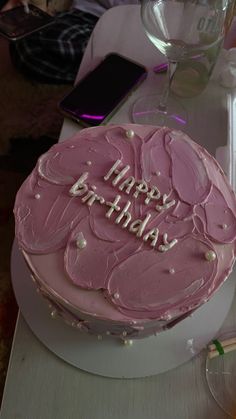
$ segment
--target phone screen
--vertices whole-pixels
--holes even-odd
[[[26,13],[24,6],[16,7],[6,11],[0,13],[0,34],[6,37],[10,40],[16,40],[43,28],[48,25],[54,23],[55,19],[51,16],[42,10],[33,5],[29,4],[29,13]]]
[[[60,107],[66,114],[88,126],[95,126],[103,123],[108,116],[113,112],[135,85],[136,85],[144,79],[147,73],[145,67],[133,62],[126,58],[116,54],[109,54],[97,67],[75,86],[75,88],[60,102]]]

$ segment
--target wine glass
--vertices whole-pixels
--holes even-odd
[[[157,125],[166,125],[170,127],[179,128],[187,123],[187,113],[182,104],[170,96],[170,88],[178,63],[188,60],[197,60],[204,56],[218,53],[219,49],[222,45],[225,31],[225,21],[227,10],[228,0],[141,0],[141,18],[146,34],[150,40],[163,55],[167,58],[168,64],[168,81],[161,95],[156,94],[139,98],[134,104],[132,111],[133,122],[142,124],[143,123]]]

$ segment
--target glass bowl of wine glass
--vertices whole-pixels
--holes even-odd
[[[149,39],[161,53],[165,56],[168,63],[168,80],[161,94],[155,94],[139,98],[133,105],[132,114],[133,122],[142,124],[165,125],[174,128],[186,125],[188,117],[187,112],[178,100],[174,99],[170,94],[170,88],[178,65],[189,60],[193,62],[205,59],[212,58],[212,53],[216,58],[222,45],[225,33],[225,26],[228,2],[227,0],[141,0],[141,20],[146,34]]]

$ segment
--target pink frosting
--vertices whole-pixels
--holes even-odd
[[[201,147],[195,143],[185,134],[165,128],[127,124],[120,126],[98,127],[83,130],[70,140],[56,145],[40,158],[37,165],[18,192],[15,204],[16,234],[20,246],[24,250],[32,270],[45,278],[47,273],[42,265],[42,258],[46,257],[48,269],[51,253],[53,261],[58,260],[63,277],[57,285],[51,268],[46,285],[75,307],[86,313],[110,320],[133,320],[142,322],[166,318],[175,318],[194,309],[210,298],[231,271],[235,255],[236,221],[236,203],[234,194],[218,163]],[[129,194],[119,188],[123,181],[131,176],[138,182],[144,180],[150,190],[154,186],[160,193],[159,199],[144,203],[148,195],[142,192],[135,198],[135,184]],[[90,206],[81,200],[87,195],[72,196],[70,190],[83,173],[87,173],[84,183],[105,201],[97,200]],[[120,171],[129,164],[129,170],[116,185],[111,184],[117,174],[103,180],[118,159]],[[149,213],[149,219],[140,237],[128,230],[131,223],[139,218],[142,222]],[[116,224],[116,219],[129,200],[131,204],[128,210],[132,217],[127,228],[121,228],[125,219]],[[156,227],[159,231],[157,242],[152,247],[150,237],[145,241],[143,236]],[[113,202],[118,194],[120,211],[114,210],[109,219],[106,215],[110,207],[108,202]],[[164,244],[165,233],[169,243],[174,241],[173,246],[165,252],[159,251],[159,246]],[[168,195],[167,202],[172,202],[169,208],[159,211],[154,207],[164,204],[163,194]],[[78,248],[77,241],[81,237],[86,240],[86,247]],[[209,252],[214,256],[212,262],[206,259]],[[135,133],[131,139],[127,134],[128,129]]]

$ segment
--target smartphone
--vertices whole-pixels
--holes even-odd
[[[28,35],[34,32],[42,29],[51,24],[55,22],[55,18],[50,15],[39,8],[29,3],[29,13],[26,12],[24,6],[16,7],[0,13],[0,35],[1,35],[11,41],[15,41]]]
[[[144,66],[118,54],[114,53],[110,53],[104,58],[100,64],[80,81],[78,83],[69,94],[67,94],[59,104],[59,109],[67,116],[75,120],[84,126],[94,126],[106,123],[131,92],[136,87],[144,80],[147,75],[147,70]]]

